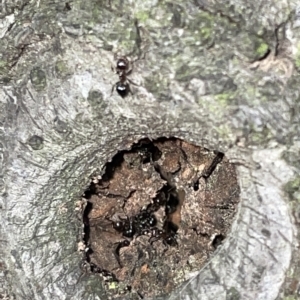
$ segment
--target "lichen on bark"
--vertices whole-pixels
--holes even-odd
[[[105,299],[101,285],[94,277],[80,279],[80,256],[77,252],[77,237],[81,231],[75,210],[76,202],[87,186],[91,176],[100,173],[103,166],[119,149],[123,149],[143,137],[174,136],[210,149],[222,151],[236,165],[241,189],[241,204],[229,237],[208,264],[191,280],[167,298],[218,299],[282,299],[286,296],[296,296],[299,291],[298,272],[299,260],[294,249],[299,239],[295,231],[298,225],[291,214],[299,211],[299,203],[293,183],[299,174],[299,131],[299,8],[296,1],[262,1],[250,2],[245,0],[217,1],[188,1],[181,3],[166,1],[73,1],[69,3],[71,10],[61,1],[6,1],[1,12],[0,77],[0,149],[1,153],[0,244],[0,295],[9,295],[13,299]],[[114,61],[114,54],[126,55],[135,62],[131,78],[138,86],[132,85],[133,94],[122,100],[115,91],[111,96],[111,88],[119,79],[110,68]]]

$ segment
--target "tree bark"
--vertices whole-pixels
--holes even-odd
[[[175,136],[202,146],[224,152],[237,167],[241,192],[241,203],[229,236],[214,256],[197,275],[164,299],[281,299],[299,296],[300,257],[297,251],[299,238],[300,204],[300,140],[299,119],[300,17],[299,8],[293,0],[259,0],[252,3],[246,0],[144,1],[75,1],[67,3],[59,1],[5,1],[1,4],[0,49],[0,146],[1,180],[0,217],[0,298],[9,299],[106,299],[105,293],[97,278],[87,277],[79,280],[81,255],[76,249],[82,230],[75,208],[92,175],[101,173],[103,165],[119,150],[127,148],[141,137]],[[111,69],[115,54],[127,56],[133,63],[130,86],[133,94],[123,99],[111,89],[119,78]]]

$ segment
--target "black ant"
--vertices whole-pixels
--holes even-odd
[[[141,235],[143,230],[151,228],[155,226],[157,222],[157,218],[153,215],[152,211],[142,210],[140,210],[142,211],[138,214],[132,217],[122,218],[119,217],[119,221],[115,221],[106,216],[107,221],[108,220],[112,223],[112,227],[117,231],[121,233],[124,237],[131,238],[136,234]]]
[[[157,146],[156,146],[148,140],[147,139],[143,139],[145,140],[142,140],[137,144],[132,147],[132,150],[136,152],[139,155],[141,163],[144,164],[151,162],[155,162],[155,161],[159,160],[162,155],[162,153]]]
[[[120,220],[118,221],[114,221],[110,219],[107,216],[107,219],[111,222],[114,229],[119,232],[125,237],[132,238],[136,232],[133,221],[133,219],[131,218],[122,219],[119,217]]]
[[[96,273],[101,274],[105,277],[109,277],[108,281],[118,282],[118,280],[115,275],[111,272],[101,268],[102,267],[99,267],[93,263],[90,263],[90,270],[92,273]]]
[[[127,96],[129,92],[132,94],[132,92],[130,88],[129,83],[136,85],[136,84],[131,81],[131,80],[126,77],[131,74],[132,70],[132,66],[128,59],[124,56],[121,56],[117,61],[115,70],[119,77],[119,81],[112,87],[112,93],[115,86],[116,90],[119,95],[123,98]]]
[[[163,243],[166,247],[171,246],[178,246],[178,244],[176,238],[176,232],[172,231],[167,231],[159,229],[156,227],[154,227],[154,228],[150,230],[148,229],[144,230],[143,233],[145,235],[150,235],[149,242],[152,246],[152,244],[160,239],[164,240],[163,241]]]
[[[150,212],[146,210],[141,210],[141,212],[137,215],[135,216],[134,221],[135,228],[139,231],[143,229],[144,229],[155,226],[157,222],[156,217]]]
[[[160,209],[160,207],[164,206],[166,202],[166,197],[164,192],[160,192],[153,200],[153,203],[149,204],[146,209],[146,210],[148,213],[152,213]]]
[[[130,219],[127,219],[123,224],[122,233],[124,237],[132,238],[136,232],[136,231],[134,227],[133,221],[130,217]]]
[[[147,209],[148,210],[146,211],[153,212],[157,211],[160,207],[164,206],[166,215],[169,215],[173,213],[177,210],[177,206],[179,205],[179,199],[178,199],[176,191],[173,191],[174,188],[169,188],[168,184],[166,187],[165,185],[165,191],[161,191],[153,200],[153,204],[148,205]]]
[[[178,230],[178,226],[172,222],[167,219],[164,223],[163,228],[164,233],[163,233],[162,237],[164,240],[164,244],[167,244],[171,246],[178,246],[178,244],[176,238],[176,234]]]
[[[165,209],[166,215],[169,215],[173,213],[177,210],[177,206],[179,205],[179,200],[176,191],[175,192],[171,192],[168,196],[168,198]]]

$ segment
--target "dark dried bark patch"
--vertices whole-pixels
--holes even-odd
[[[191,273],[200,269],[226,237],[234,216],[239,198],[239,189],[235,169],[222,154],[173,138],[163,138],[153,141],[145,139],[132,146],[131,150],[119,152],[111,162],[107,164],[104,176],[95,178],[83,196],[88,200],[83,214],[84,230],[84,241],[86,245],[85,258],[91,272],[100,274],[107,282],[107,292],[111,297],[116,298],[125,293],[131,293],[133,297],[149,297],[169,293],[180,283],[188,278]],[[118,284],[111,284],[114,280]]]

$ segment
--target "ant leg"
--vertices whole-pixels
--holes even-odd
[[[133,69],[133,65],[132,64],[130,71],[129,69],[126,73],[126,76],[130,75],[132,73]]]
[[[159,228],[154,228],[151,233],[151,236],[148,241],[152,247],[152,244],[160,239],[163,233],[163,231],[158,229]]]
[[[209,167],[206,169],[202,175],[202,177],[206,178],[207,179],[212,173],[215,169],[217,165],[221,162],[224,156],[225,155],[221,152],[217,151],[215,153],[216,155],[213,160]]]
[[[116,278],[115,274],[114,274],[111,272],[106,270],[102,270],[101,274],[105,277],[110,277],[109,279],[105,279],[105,282],[118,282],[120,281]]]
[[[148,242],[149,242],[152,247],[154,245],[152,244],[160,239],[160,237],[159,237],[153,236],[149,238]]]
[[[173,236],[167,236],[167,237],[163,239],[163,243],[167,248],[167,250],[170,246],[174,246],[178,247],[178,243],[175,237]]]
[[[138,84],[134,83],[131,79],[127,78],[125,79],[129,80],[127,81],[136,86],[140,86]]]
[[[121,207],[124,213],[127,213],[125,212],[125,208],[127,201],[127,199],[125,199],[124,198],[123,203]]]
[[[177,241],[175,237],[173,240],[173,244],[174,242],[173,246],[174,245],[174,243],[177,248],[179,246]]]
[[[136,291],[136,292],[140,299],[144,299],[144,296],[138,291]]]
[[[164,238],[163,243],[163,244],[165,247],[164,252],[163,250],[163,255],[169,250],[169,246],[165,240]]]
[[[140,235],[145,235],[149,236],[150,232],[151,233],[150,229],[144,229],[142,230]]]
[[[189,166],[193,171],[194,169],[194,168],[189,161],[186,153],[182,148],[182,143],[181,141],[180,146],[176,145],[179,150],[181,153],[181,155],[184,160]]]
[[[139,60],[144,60],[146,59],[146,55],[149,51],[150,53],[150,43],[148,43],[143,47],[138,47],[138,57],[132,62],[135,62]],[[145,32],[144,29],[143,32]]]
[[[118,215],[118,219],[124,223],[132,221],[131,220],[126,214],[126,217],[125,218],[120,216],[121,215]]]
[[[92,264],[91,262],[90,267],[91,272],[96,273],[102,273],[102,269],[98,267],[98,266],[93,263]]]
[[[204,170],[199,176],[196,175],[192,181],[192,185],[193,185],[195,191],[198,190],[199,186],[199,180],[202,176],[204,179],[208,179],[211,175],[213,171],[214,171],[216,167],[222,160],[224,156],[223,152],[215,151],[216,156],[214,158],[210,165],[206,168]]]
[[[146,48],[146,51],[145,49],[141,50],[143,52],[143,56],[139,59],[146,59],[146,55],[149,51],[150,53],[150,49],[149,49],[151,44],[149,43],[147,44],[146,44],[144,48]]]
[[[131,243],[127,240],[125,240],[120,242],[119,242],[115,250],[114,249],[114,254],[117,261],[120,267],[121,269],[122,267],[120,260],[120,249],[124,247],[128,247],[130,244]]]
[[[134,61],[129,61],[127,58],[129,68],[125,74],[125,76],[129,76],[133,71],[134,67]]]
[[[148,49],[150,45],[149,41],[146,45],[147,49],[148,50],[144,51],[145,46],[144,49],[142,46],[143,42],[142,35],[145,35],[145,37],[148,33],[146,29],[142,26],[140,26],[137,19],[134,20],[134,24],[136,31],[136,36],[137,36],[135,41],[138,54],[138,56],[134,61],[134,62],[138,60],[145,59],[146,53],[150,51]],[[134,50],[133,51],[134,53]]]
[[[133,95],[133,93],[131,89],[129,84],[127,84],[127,87],[130,94]],[[127,78],[126,80],[127,80],[132,83],[133,82]],[[136,84],[133,83],[135,86]]]
[[[118,52],[114,53],[114,60],[117,60],[119,55],[116,53]],[[117,51],[119,51],[118,48]]]
[[[171,205],[167,203],[165,209],[167,215],[170,215],[177,211],[177,205],[175,206],[171,206]]]
[[[112,87],[110,96],[114,95],[113,94],[113,92],[116,86],[116,85],[115,83]]]

